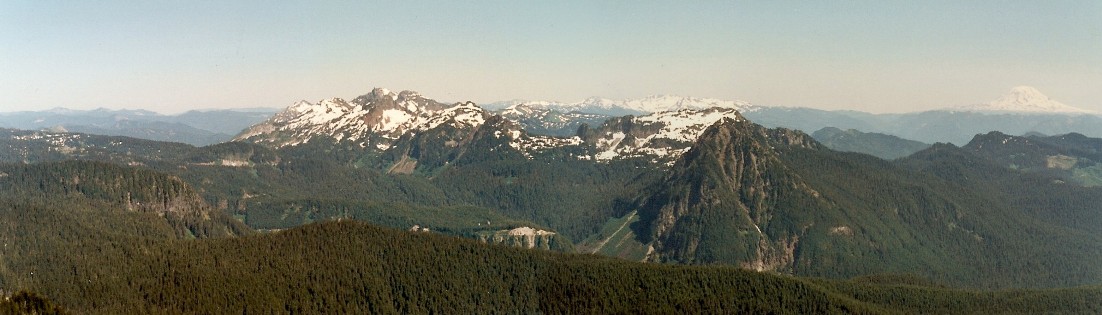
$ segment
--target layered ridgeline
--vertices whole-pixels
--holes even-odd
[[[144,110],[110,110],[101,108],[93,110],[76,110],[60,108],[43,111],[0,112],[0,127],[30,130],[43,130],[76,132],[93,134],[131,137],[152,140],[185,143],[195,145],[207,145],[227,141],[247,127],[260,122],[272,115],[276,110],[267,108],[247,109],[195,110],[173,115],[164,115]]]
[[[517,100],[484,104],[483,107],[492,110],[501,110],[518,106],[546,110],[561,113],[586,113],[610,116],[641,115],[665,111],[698,110],[716,107],[732,109],[742,112],[756,111],[759,107],[745,101],[735,100],[725,100],[710,98],[687,97],[672,95],[653,95],[642,98],[617,100],[597,97],[593,97],[577,102],[539,101]]]
[[[388,157],[381,163],[391,163],[394,171],[408,173],[419,168],[416,164],[428,164],[430,169],[455,161],[461,161],[471,145],[482,146],[477,154],[495,151],[496,158],[565,158],[605,161],[641,157],[646,157],[659,162],[671,162],[687,149],[705,127],[724,117],[732,117],[738,111],[731,107],[705,107],[683,100],[670,105],[672,109],[639,116],[627,116],[607,121],[609,117],[579,114],[576,110],[565,113],[530,104],[516,104],[495,114],[469,102],[447,105],[424,97],[413,91],[394,92],[378,88],[349,102],[336,98],[313,103],[302,101],[237,136],[234,140],[267,145],[277,148],[299,146],[315,141],[336,143],[340,146],[359,146],[369,155]],[[554,137],[529,133],[528,129],[553,130],[556,122],[576,129],[570,136]],[[662,108],[652,104],[650,108]]]
[[[1033,132],[1054,135],[1074,132],[1093,137],[1102,137],[1102,117],[1098,112],[1070,106],[1051,99],[1035,88],[1023,86],[1013,88],[1005,95],[987,103],[952,107],[936,110],[909,113],[887,114],[875,114],[853,111],[830,111],[806,108],[760,107],[754,111],[745,113],[749,119],[766,126],[791,128],[810,132],[829,127],[887,134],[926,143],[947,142],[962,145],[970,141],[974,135],[997,131],[1007,134],[1021,135]]]
[[[601,125],[581,127],[571,138],[528,134],[519,123],[468,103],[441,105],[412,93],[378,90],[342,108],[299,104],[243,135],[241,141],[203,148],[184,147],[172,156],[148,149],[149,158],[126,153],[141,148],[130,141],[109,142],[81,135],[82,150],[55,151],[51,141],[69,145],[73,134],[14,133],[9,141],[18,160],[78,157],[113,159],[170,172],[193,184],[209,203],[259,229],[284,229],[325,219],[360,219],[406,230],[413,228],[529,247],[543,247],[545,237],[558,238],[578,250],[639,260],[695,264],[718,263],[805,275],[841,277],[883,273],[912,273],[947,284],[975,287],[1045,287],[1098,283],[1099,236],[1090,223],[1098,219],[1090,199],[1101,194],[1086,187],[1067,188],[1052,179],[1012,170],[956,147],[938,146],[892,163],[863,154],[839,153],[825,148],[803,133],[785,129],[768,129],[751,122],[730,108],[686,109],[611,119]],[[364,113],[381,113],[379,117],[408,117],[404,120],[375,119]]]
[[[517,123],[529,133],[541,135],[570,136],[582,125],[596,126],[608,118],[625,115],[644,115],[658,112],[688,109],[699,110],[715,107],[735,109],[757,122],[770,127],[785,127],[809,132],[829,127],[887,134],[929,143],[939,142],[966,143],[976,134],[994,131],[1017,135],[1033,132],[1056,134],[1076,132],[1095,137],[1102,136],[1100,113],[1063,104],[1050,98],[1033,87],[1014,87],[1006,95],[987,103],[953,107],[923,112],[895,114],[875,114],[853,111],[829,111],[806,108],[762,106],[743,101],[662,95],[633,99],[616,100],[594,97],[577,102],[531,101],[518,100],[485,104],[482,107]],[[175,115],[164,115],[142,110],[112,110],[100,109],[87,111],[60,108],[44,111],[0,113],[0,127],[39,130],[63,131],[126,136],[153,140],[180,142],[196,145],[206,145],[227,140],[245,128],[270,117],[276,109],[244,109],[193,111]],[[349,104],[366,101],[329,99],[317,103],[299,102],[304,105],[326,107],[333,115]],[[419,103],[413,96],[410,102]]]
[[[811,136],[825,146],[833,150],[845,152],[855,152],[868,154],[889,160],[908,156],[929,147],[929,144],[880,133],[867,133],[853,129],[843,130],[832,127],[828,127],[815,131]]]

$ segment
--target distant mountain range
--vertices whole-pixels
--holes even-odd
[[[957,144],[967,144],[975,135],[995,131],[1016,135],[1034,132],[1049,134],[1079,133],[1093,137],[1102,137],[1102,117],[1091,111],[1067,106],[1052,100],[1031,87],[1016,87],[1006,95],[988,104],[955,107],[946,109],[902,114],[876,114],[854,111],[829,111],[809,108],[765,107],[746,113],[747,118],[766,126],[792,128],[807,131],[813,131],[829,127],[887,134],[906,139],[929,143],[945,142]]]
[[[648,155],[655,161],[672,162],[706,126],[722,118],[744,117],[766,126],[818,132],[819,139],[834,149],[867,153],[888,159],[903,157],[936,142],[968,143],[975,135],[995,131],[1011,134],[1062,134],[1075,132],[1090,136],[1102,136],[1102,117],[1051,100],[1035,89],[1028,87],[1016,87],[1005,96],[987,104],[907,114],[873,114],[851,111],[826,111],[813,109],[756,106],[742,101],[730,101],[665,95],[616,101],[602,98],[592,98],[576,103],[512,101],[480,105],[469,103],[445,104],[426,98],[413,91],[394,92],[379,88],[350,102],[337,98],[324,100],[314,103],[302,101],[239,135],[237,139],[280,146],[304,143],[323,135],[328,141],[351,142],[385,152],[406,136],[413,137],[446,122],[471,134],[495,114],[504,118],[501,130],[494,131],[508,139],[508,145],[523,150],[527,156],[554,148],[568,146],[579,147],[570,154],[576,158],[602,160],[631,156]],[[610,113],[632,113],[627,117],[610,116]]]
[[[982,104],[948,107],[944,109],[900,114],[876,114],[854,111],[831,111],[800,107],[780,107],[755,105],[745,101],[712,99],[664,95],[636,99],[614,100],[596,97],[577,102],[535,101],[516,100],[483,104],[486,109],[502,109],[518,105],[563,113],[572,112],[599,114],[611,116],[637,115],[682,109],[702,109],[712,107],[730,108],[737,110],[751,120],[769,127],[783,127],[811,132],[829,127],[885,134],[927,143],[948,142],[960,144],[967,143],[974,135],[996,130],[1010,134],[1024,134],[1030,132],[1038,132],[1046,134],[1060,134],[1076,132],[1091,136],[1102,136],[1102,119],[1098,112],[1070,106],[1051,99],[1033,87],[1021,86],[1012,89],[1005,95],[988,103]]]
[[[656,162],[670,163],[682,154],[706,127],[723,118],[743,119],[734,108],[688,106],[686,102],[674,103],[679,109],[638,116],[628,116],[610,119],[599,115],[552,111],[541,106],[511,105],[495,114],[469,102],[448,105],[423,97],[412,91],[392,92],[385,89],[377,89],[350,102],[334,98],[315,103],[301,102],[238,135],[235,140],[282,147],[304,144],[317,138],[361,147],[376,154],[397,154],[425,163],[420,147],[424,141],[437,138],[448,139],[444,144],[449,147],[460,147],[478,133],[491,133],[500,143],[516,150],[529,157],[551,151],[563,151],[575,159],[603,161],[645,156]],[[577,129],[563,137],[545,136],[527,132],[534,127],[552,131],[556,125]],[[457,151],[451,158],[460,158]],[[564,134],[561,127],[555,133]],[[440,160],[433,163],[444,163],[449,161]]]
[[[535,108],[539,108],[562,112],[579,112],[612,116],[635,115],[666,111],[673,111],[685,109],[704,109],[715,107],[734,109],[744,113],[754,110],[755,106],[745,101],[689,97],[670,95],[654,95],[643,98],[618,100],[594,97],[578,102],[569,103],[553,101],[534,101],[516,100],[483,104],[484,108],[491,110],[499,110],[508,108],[515,105],[524,105]]]
[[[769,127],[782,127],[810,132],[830,127],[867,133],[879,133],[926,143],[947,142],[960,144],[967,143],[973,136],[991,131],[1020,135],[1032,132],[1047,134],[1081,133],[1087,136],[1102,136],[1102,118],[1097,112],[1069,106],[1050,99],[1035,88],[1020,85],[1006,95],[986,104],[949,107],[939,110],[898,114],[875,114],[853,111],[830,111],[799,107],[780,107],[755,105],[745,101],[663,95],[632,99],[617,100],[595,97],[576,102],[514,100],[469,106],[479,107],[477,116],[500,115],[532,136],[575,136],[584,124],[594,129],[610,118],[628,115],[636,116],[683,110],[702,110],[715,107],[733,110],[756,122]],[[34,130],[48,129],[121,136],[204,145],[227,141],[244,129],[269,118],[280,109],[250,109],[191,111],[176,115],[164,115],[142,110],[98,110],[82,111],[59,108],[47,111],[0,113],[0,127]],[[438,110],[455,104],[420,104],[418,93],[410,91],[395,93],[384,88],[350,101],[336,98],[315,102],[301,101],[289,107],[305,114],[313,110],[312,121],[301,121],[292,124],[330,125],[344,124],[353,129],[340,131],[349,134],[390,130],[389,138],[394,138],[431,116],[424,110]],[[376,92],[386,94],[396,105],[378,107],[365,121],[330,122],[326,120],[364,106]],[[366,142],[378,142],[385,146],[384,141],[376,139]]]
[[[29,111],[0,113],[0,128],[12,128],[30,130],[48,129],[58,131],[66,131],[105,135],[124,136],[152,140],[178,142],[199,146],[224,142],[247,127],[264,120],[278,110],[264,108],[190,111],[174,115],[164,115],[144,110],[111,110],[107,109],[79,110],[57,108],[45,111]]]

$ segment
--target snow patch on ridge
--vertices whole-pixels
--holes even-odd
[[[415,118],[414,116],[404,111],[395,109],[390,109],[383,112],[382,118],[378,127],[379,130],[393,130]]]
[[[501,112],[502,120],[494,119],[492,136],[506,141],[500,142],[531,159],[548,150],[563,148],[564,151],[548,152],[556,158],[564,157],[605,162],[620,159],[643,158],[659,164],[671,164],[689,149],[706,128],[725,118],[742,121],[737,108],[749,104],[744,102],[664,96],[654,96],[629,102],[595,98],[587,100],[587,104],[601,106],[622,106],[626,104],[640,109],[680,108],[672,111],[659,111],[644,116],[619,118],[614,124],[588,129],[577,136],[567,137],[540,136],[527,133],[518,120],[542,115],[566,121],[577,118],[575,114],[563,115],[528,104],[514,104]],[[376,88],[371,93],[358,97],[350,103],[338,98],[322,100],[316,104],[305,101],[299,101],[265,122],[251,127],[236,138],[281,147],[305,143],[316,137],[327,137],[340,142],[383,151],[392,149],[400,139],[442,127],[451,127],[463,132],[473,133],[487,123],[492,114],[470,101],[449,106],[422,97],[415,92],[403,91],[397,94],[385,89]],[[700,109],[694,107],[706,105],[721,105]]]
[[[650,157],[654,163],[664,163],[670,166],[678,158],[687,151],[706,128],[723,119],[727,118],[737,121],[743,121],[740,115],[735,109],[721,108],[712,108],[704,110],[684,109],[676,111],[660,112],[633,118],[631,122],[637,129],[635,134],[630,135],[632,141],[626,141],[630,137],[622,132],[609,132],[596,141],[595,145],[598,151],[592,158],[599,161],[629,158]]]
[[[688,110],[681,110],[674,112],[662,112],[636,118],[636,122],[647,123],[660,123],[664,125],[658,133],[647,139],[668,139],[683,142],[689,142],[694,141],[698,138],[705,128],[724,118],[730,118],[740,122],[739,116],[736,111],[724,110],[708,110],[704,111]]]
[[[726,100],[711,98],[702,98],[671,95],[654,95],[641,98],[619,100],[597,97],[593,97],[577,102],[537,101],[515,100],[485,104],[488,109],[503,109],[507,111],[520,105],[566,113],[572,111],[597,114],[609,114],[613,112],[620,112],[651,113],[689,109],[701,110],[715,107],[735,109],[741,112],[751,112],[760,108],[748,102],[739,100]]]
[[[609,133],[607,138],[598,139],[597,146],[599,149],[604,147],[604,150],[594,155],[595,160],[603,160],[607,161],[620,156],[626,152],[618,152],[619,145],[626,136],[623,132],[618,132],[614,133]]]

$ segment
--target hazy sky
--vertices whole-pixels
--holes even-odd
[[[437,100],[489,102],[512,99],[576,101],[587,97],[634,98],[658,93],[745,100],[758,104],[887,112],[912,111],[991,101],[1018,85],[1029,85],[1068,105],[1102,111],[1102,1],[957,1],[702,1],[698,2],[584,1],[446,1],[442,2],[218,1],[38,1],[0,0],[0,111],[70,108],[141,108],[170,113],[214,107],[284,107],[299,99],[352,98],[378,86],[397,90],[412,89]]]

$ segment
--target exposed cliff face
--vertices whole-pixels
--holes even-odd
[[[70,161],[58,163],[44,163],[28,165],[7,165],[0,168],[0,174],[13,174],[9,176],[0,176],[0,192],[46,198],[77,197],[106,202],[128,211],[152,213],[164,218],[180,237],[190,237],[232,236],[248,233],[248,229],[240,222],[209,206],[192,187],[177,177],[142,169],[125,168],[109,164],[83,161]]]
[[[571,251],[572,247],[568,242],[556,233],[549,231],[536,229],[529,227],[520,227],[509,230],[489,231],[477,234],[477,237],[480,241],[492,244],[498,244],[514,246],[526,248],[535,248],[549,250]]]
[[[189,164],[200,165],[237,167],[253,167],[261,165],[276,166],[282,161],[282,157],[274,151],[266,147],[254,144],[241,142],[226,142],[218,144],[199,148],[186,159]]]
[[[821,203],[818,194],[785,166],[777,157],[776,146],[818,147],[817,143],[805,134],[783,129],[767,129],[744,120],[725,119],[705,130],[695,145],[678,160],[656,194],[643,201],[640,210],[646,230],[639,234],[650,236],[654,250],[647,259],[655,261],[689,263],[732,263],[756,270],[788,270],[795,262],[801,236],[812,222],[799,214],[809,210],[801,207]]]
[[[410,173],[416,170],[431,170],[451,164],[492,159],[525,159],[524,152],[513,146],[513,141],[522,137],[523,133],[518,125],[499,116],[491,116],[479,109],[471,114],[485,120],[477,124],[455,123],[454,117],[436,127],[420,133],[405,135],[395,143],[393,148],[385,153],[388,159],[396,161],[387,171],[391,173]]]

